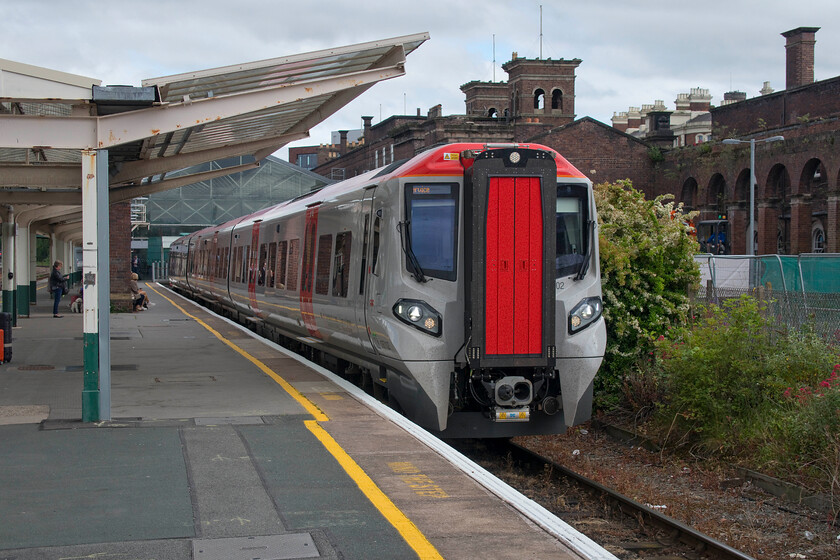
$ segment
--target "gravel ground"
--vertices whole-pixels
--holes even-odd
[[[840,519],[832,525],[829,516],[799,505],[783,501],[740,479],[735,469],[729,466],[653,452],[622,442],[587,424],[575,428],[561,436],[537,436],[518,438],[514,441],[572,470],[612,488],[641,503],[653,506],[659,511],[759,560],[770,559],[840,559]]]

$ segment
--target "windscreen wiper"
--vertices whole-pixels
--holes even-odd
[[[428,282],[428,278],[426,277],[412,248],[410,232],[410,221],[399,222],[399,229],[402,241],[402,247],[411,268],[412,276],[420,283],[424,283]]]
[[[587,226],[589,238],[589,242],[587,245],[587,250],[584,256],[584,260],[578,273],[574,278],[575,281],[583,280],[587,274],[591,259],[594,234],[594,220],[587,221]]]

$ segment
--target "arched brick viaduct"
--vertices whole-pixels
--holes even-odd
[[[792,254],[816,252],[840,252],[840,128],[836,119],[832,122],[820,122],[776,129],[769,133],[752,135],[755,139],[755,172],[756,178],[755,201],[756,231],[755,254]],[[660,171],[659,184],[670,183],[671,187],[663,190],[672,192],[687,208],[699,211],[698,221],[714,219],[724,214],[729,221],[731,230],[731,253],[745,255],[749,212],[750,147],[748,143],[733,146],[714,143],[672,153]],[[760,139],[784,134],[784,142],[765,143]],[[738,137],[748,141],[749,137]]]

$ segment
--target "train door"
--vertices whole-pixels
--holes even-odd
[[[489,182],[486,220],[485,269],[485,342],[487,355],[537,354],[541,352],[542,333],[543,271],[543,226],[541,200],[541,182],[539,177],[490,177]]]
[[[555,297],[554,282],[555,240],[556,165],[549,152],[515,148],[484,152],[478,155],[469,174],[470,187],[466,193],[466,233],[468,292],[466,296],[470,364],[473,368],[512,367],[532,366],[542,368],[553,368],[555,356]]]
[[[372,295],[372,278],[374,278],[373,264],[377,261],[380,240],[381,218],[374,215],[374,198],[375,186],[364,191],[362,203],[362,249],[360,253],[361,259],[359,273],[359,291],[358,295],[360,303],[356,308],[356,323],[359,327],[358,337],[365,349],[371,353],[376,353],[372,344],[368,318],[368,314],[372,312],[374,303]]]
[[[208,273],[208,277],[210,284],[214,283],[217,275],[218,261],[218,230],[213,235],[211,248],[210,251],[210,261]]]

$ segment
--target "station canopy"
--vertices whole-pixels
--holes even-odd
[[[110,202],[118,202],[252,168],[268,155],[293,141],[308,137],[308,131],[380,81],[404,75],[406,56],[430,38],[426,32],[412,35],[260,61],[143,80],[141,86],[101,86],[97,80],[0,59],[0,203],[20,205],[64,205],[76,212],[81,202],[81,150],[108,149]],[[255,162],[202,173],[166,177],[173,172],[222,158],[251,155]]]

